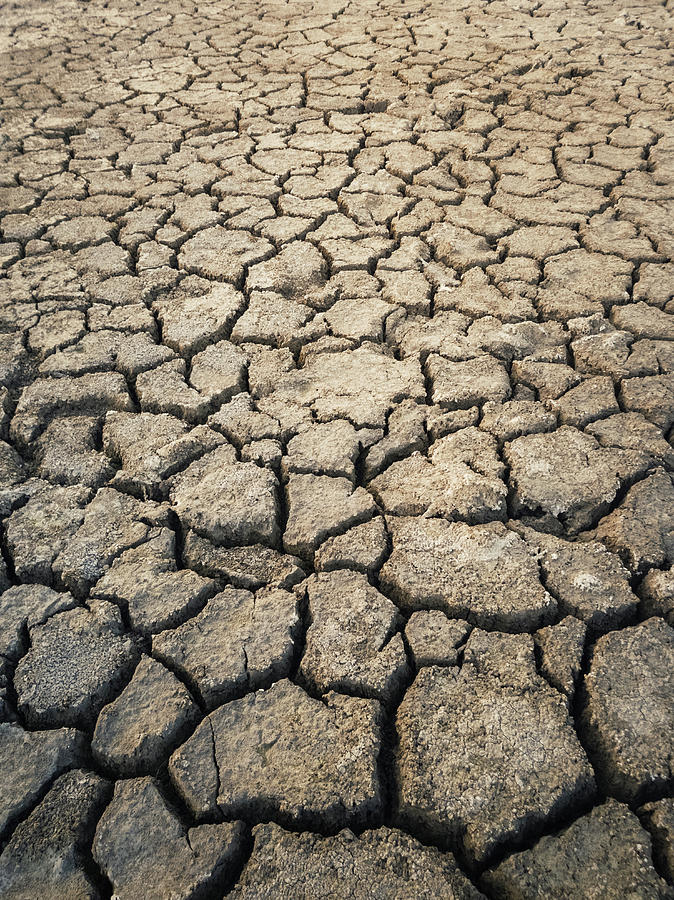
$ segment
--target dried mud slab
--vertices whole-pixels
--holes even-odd
[[[219,811],[228,817],[278,817],[285,822],[306,827],[320,823],[331,828],[366,824],[381,816],[382,795],[377,770],[382,710],[376,701],[353,698],[330,692],[322,701],[311,699],[303,690],[285,679],[265,691],[251,694],[220,707],[199,726],[192,737],[170,758],[169,770],[172,782],[192,813],[198,818]]]
[[[217,582],[202,577],[188,569],[177,569],[175,535],[167,529],[157,529],[149,533],[148,539],[138,547],[124,551],[91,590],[91,596],[111,601],[126,611],[130,625],[134,630],[144,634],[150,634],[178,625],[201,609],[208,598],[217,591]]]
[[[622,898],[625,894],[662,899],[672,897],[674,893],[654,868],[651,856],[651,837],[628,807],[610,798],[606,803],[579,819],[558,835],[544,837],[530,850],[511,856],[493,871],[484,875],[485,884],[503,898],[529,897],[538,898],[557,896],[571,898]]]
[[[622,503],[599,523],[596,533],[609,549],[619,554],[625,563],[635,572],[643,571],[653,567],[661,567],[674,560],[674,522],[671,514],[674,491],[671,476],[663,470],[658,470],[648,478],[633,486],[627,493]]]
[[[674,632],[662,619],[652,618],[645,622],[604,636],[595,645],[590,670],[585,679],[586,702],[582,717],[585,739],[593,757],[600,780],[612,794],[625,801],[636,802],[647,799],[663,790],[671,790],[673,776],[671,763],[674,708]]]
[[[592,770],[574,730],[563,698],[535,672],[533,640],[527,635],[488,634],[474,630],[466,646],[463,668],[422,668],[398,709],[395,723],[400,740],[396,759],[399,789],[399,815],[404,823],[437,840],[458,842],[472,864],[482,865],[501,848],[523,843],[540,828],[553,823],[562,810],[567,816],[580,807],[595,790]]]
[[[217,544],[232,545],[259,543],[271,546],[277,545],[279,540],[277,482],[274,474],[251,463],[237,461],[233,448],[227,445],[220,447],[193,463],[175,479],[171,492],[173,508],[183,524]]]
[[[152,653],[186,680],[209,709],[248,691],[265,687],[272,681],[288,675],[292,664],[299,625],[297,599],[292,593],[277,589],[258,591],[255,595],[245,590],[227,588],[210,600],[199,614],[174,630],[168,630],[152,637]]]
[[[111,883],[115,894],[121,900],[141,895],[148,898],[193,897],[212,889],[226,878],[228,869],[236,865],[242,849],[243,830],[242,823],[210,824],[187,829],[163,796],[159,784],[151,777],[118,781],[112,799],[99,821],[93,842],[94,858]]]
[[[313,689],[321,693],[333,690],[357,696],[371,697],[387,703],[400,691],[408,676],[407,658],[400,633],[395,633],[402,623],[400,615],[394,604],[371,586],[364,575],[347,571],[334,571],[313,576],[307,583],[308,614],[310,623],[306,633],[304,654],[301,661],[299,671]]]
[[[587,529],[609,510],[621,487],[644,473],[651,466],[648,456],[638,451],[601,448],[593,438],[569,426],[563,426],[551,434],[533,434],[517,438],[506,446],[504,453],[506,461],[510,466],[510,482],[514,492],[514,508],[517,513],[551,517],[557,520],[571,533]]]
[[[405,516],[441,516],[450,520],[461,520],[473,525],[506,518],[507,489],[503,479],[505,469],[498,457],[496,439],[472,426],[440,439],[430,447],[428,458],[416,452],[406,459],[394,463],[369,483],[369,489],[385,512]]]
[[[298,558],[259,544],[229,548],[217,546],[192,531],[187,531],[182,550],[184,563],[202,575],[212,578],[223,578],[236,587],[255,590],[266,585],[285,589],[289,589],[306,577]]]
[[[584,621],[591,630],[602,632],[627,624],[636,614],[639,599],[632,591],[630,583],[630,572],[622,564],[619,556],[607,550],[604,545],[595,541],[573,542],[517,525],[517,530],[531,547],[536,549],[545,584],[558,601],[560,611]]]
[[[138,647],[125,631],[117,608],[111,604],[99,601],[92,609],[76,608],[55,614],[45,623],[30,630],[30,648],[17,665],[14,678],[18,708],[32,727],[52,728],[58,726],[90,726],[103,705],[111,700],[133,670],[138,657]]]
[[[85,594],[92,584],[99,579],[118,555],[148,538],[155,527],[164,527],[168,525],[168,510],[165,504],[154,503],[150,501],[143,502],[110,488],[101,488],[85,509],[82,523],[55,559],[52,567],[55,577],[69,590],[78,596]]]
[[[582,663],[587,630],[585,624],[572,616],[567,616],[557,624],[541,629],[534,634],[534,642],[539,655],[538,670],[547,680],[554,687],[572,700],[582,673]]]
[[[441,610],[415,611],[410,617],[404,632],[411,659],[417,669],[424,666],[457,665],[459,660],[459,646],[463,644],[471,630],[471,626],[462,619],[449,619]]]
[[[427,900],[441,896],[455,900],[476,900],[483,896],[462,873],[451,855],[423,845],[402,832],[388,828],[364,832],[358,838],[351,831],[342,831],[333,838],[310,834],[294,834],[283,830],[280,826],[271,823],[257,826],[253,832],[255,842],[252,854],[232,895],[236,900],[297,895],[298,890],[306,900],[314,900],[326,896],[338,896],[354,900],[364,900],[372,895],[384,897],[412,897]]]
[[[274,397],[290,404],[310,407],[321,422],[339,417],[351,421],[353,425],[378,427],[384,424],[386,412],[391,405],[404,399],[423,400],[425,396],[422,373],[416,360],[399,361],[364,347],[336,354],[319,354],[309,359],[301,371],[290,372],[275,386]]]
[[[0,792],[0,834],[4,834],[7,828],[28,812],[55,777],[84,761],[86,750],[85,736],[74,728],[62,728],[45,731],[25,731],[17,724],[0,722],[0,748],[5,774]]]
[[[314,564],[317,571],[327,571],[344,568],[372,575],[380,568],[388,553],[388,539],[383,517],[376,517],[370,521],[353,527],[341,535],[326,539],[317,550],[314,557]]]
[[[90,874],[88,856],[98,817],[110,794],[110,784],[96,774],[77,769],[58,777],[44,799],[16,829],[0,856],[0,893],[9,898],[48,896],[71,897],[96,897],[97,890]]]
[[[9,663],[16,662],[28,649],[28,635],[33,627],[45,624],[53,615],[76,607],[76,602],[70,593],[61,593],[39,584],[8,587],[0,596],[0,621],[2,638],[0,640],[0,671]]]
[[[103,707],[97,720],[92,739],[92,753],[100,763],[121,775],[132,775],[156,771],[167,758],[172,750],[186,738],[200,717],[200,712],[186,688],[173,674],[152,658],[144,656],[139,663],[130,682],[113,702]]]
[[[244,231],[229,231],[220,226],[214,226],[201,231],[182,246],[178,259],[179,264],[185,271],[208,279],[230,282],[236,286],[240,285],[246,266],[261,261],[271,254],[272,245],[264,239],[258,238]]]
[[[283,542],[286,551],[303,559],[311,560],[313,553],[328,537],[340,533],[373,517],[378,510],[375,501],[363,487],[354,488],[348,478],[304,474],[291,475],[286,489],[288,508],[288,517]]]
[[[659,864],[658,870],[671,883],[674,879],[674,799],[669,798],[647,804],[637,810],[649,830],[652,837],[655,858]]]
[[[463,618],[478,626],[506,631],[524,631],[552,622],[557,614],[558,602],[543,588],[535,556],[520,537],[500,523],[472,526],[461,523],[449,523],[442,520],[409,517],[389,520],[394,550],[380,572],[380,586],[405,612],[420,609],[440,609],[451,618]]]

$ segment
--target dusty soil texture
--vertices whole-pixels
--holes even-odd
[[[674,0],[267,0],[167,0],[24,0],[0,5],[0,893],[2,900],[258,900],[529,900],[674,899]]]

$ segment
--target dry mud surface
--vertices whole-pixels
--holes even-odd
[[[0,5],[0,898],[365,900],[674,898],[674,163],[672,3],[567,0],[321,0],[317,2],[26,2]]]

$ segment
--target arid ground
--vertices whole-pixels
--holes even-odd
[[[464,900],[633,900],[674,897],[674,99],[674,3],[565,0],[318,0],[311,2],[24,0],[0,5],[0,895],[1,900],[211,900]]]

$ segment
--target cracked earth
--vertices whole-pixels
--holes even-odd
[[[674,898],[674,165],[672,1],[616,4],[608,0],[321,0],[317,2],[22,2],[1,5],[0,295],[0,897],[170,900],[520,898]]]

